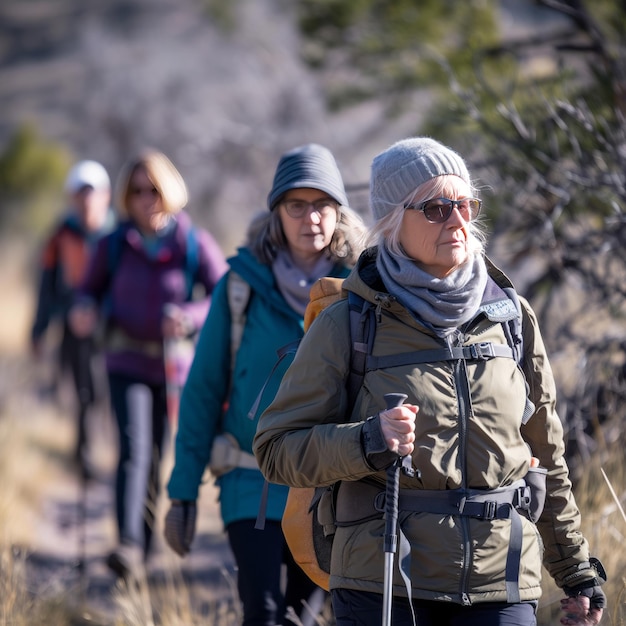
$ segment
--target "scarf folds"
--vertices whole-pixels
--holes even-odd
[[[465,323],[471,320],[479,308],[488,278],[486,265],[482,255],[473,255],[455,271],[444,278],[437,278],[420,269],[410,258],[392,253],[384,244],[379,249],[376,263],[378,270],[387,289],[413,316],[417,320],[428,325],[439,337],[447,337]]]
[[[310,299],[310,290],[313,283],[321,277],[329,275],[334,265],[333,261],[324,254],[320,257],[310,272],[306,273],[296,266],[287,250],[280,250],[272,264],[272,270],[279,290],[291,308],[303,316]]]

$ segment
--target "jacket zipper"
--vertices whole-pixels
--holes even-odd
[[[468,422],[471,411],[471,404],[470,389],[466,363],[463,359],[454,363],[453,376],[457,395],[458,407],[459,455],[461,465],[462,479],[461,488],[466,490],[467,462],[467,430]],[[459,517],[463,538],[463,563],[459,590],[463,605],[470,605],[471,603],[467,590],[469,586],[470,566],[472,555],[469,518],[463,516]],[[450,347],[455,343],[463,346],[463,335],[460,331],[454,335],[457,341],[453,341],[453,335],[448,339]]]

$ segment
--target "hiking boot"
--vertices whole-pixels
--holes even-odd
[[[130,544],[120,544],[115,551],[111,552],[107,558],[106,563],[109,568],[119,577],[128,582],[142,580],[145,576],[143,550],[138,546]]]

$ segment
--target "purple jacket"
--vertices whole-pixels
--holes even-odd
[[[188,234],[192,226],[189,216],[181,211],[169,232],[158,239],[158,245],[146,246],[143,238],[132,222],[126,222],[99,242],[77,296],[77,302],[94,301],[100,306],[106,326],[104,344],[107,368],[110,373],[126,374],[148,383],[163,384],[165,379],[161,325],[165,306],[171,302],[183,309],[193,321],[194,332],[200,329],[208,312],[211,295],[218,281],[228,267],[219,245],[207,231],[194,227],[194,245],[193,282],[195,287],[201,286],[204,292],[201,298],[192,300],[189,293]]]

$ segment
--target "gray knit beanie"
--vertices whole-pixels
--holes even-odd
[[[370,204],[375,219],[380,220],[403,202],[417,187],[435,177],[450,174],[456,175],[471,185],[469,173],[463,159],[454,151],[433,139],[425,137],[416,137],[399,141],[375,157],[371,167],[370,190]]]
[[[349,206],[342,178],[332,153],[326,148],[320,145],[311,143],[293,149],[283,154],[278,164],[275,174],[272,189],[268,196],[268,209],[273,210],[283,195],[291,189],[302,188],[311,188],[320,190],[328,194],[343,206]]]

